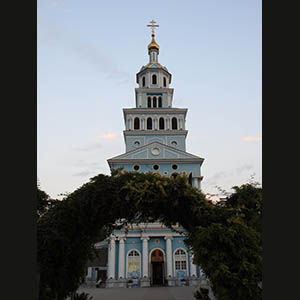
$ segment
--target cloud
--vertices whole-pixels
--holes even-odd
[[[236,176],[240,176],[245,174],[248,171],[254,168],[253,167],[252,165],[243,165],[243,166],[236,168],[232,170],[225,171],[221,171],[216,173],[212,176],[205,180],[205,184],[209,185],[210,186],[214,186],[227,181]]]
[[[118,134],[110,133],[108,133],[101,136],[102,139],[111,141],[116,139],[118,136]]]
[[[98,72],[104,73],[109,78],[114,78],[119,85],[124,84],[130,82],[131,75],[123,71],[117,66],[105,55],[101,53],[101,49],[90,44],[84,41],[81,41],[77,38],[72,36],[61,28],[52,23],[48,23],[48,22],[44,20],[40,20],[39,25],[43,29],[43,33],[40,38],[43,42],[47,43],[52,46],[60,45],[67,49],[67,52],[75,54],[76,56],[84,61],[94,68],[96,68]],[[54,0],[53,5],[58,5]]]
[[[258,142],[262,141],[262,137],[260,136],[245,136],[247,137],[243,137],[242,140],[242,141],[247,142]]]
[[[81,177],[84,177],[89,175],[94,174],[94,172],[88,171],[83,171],[76,173],[71,176]]]

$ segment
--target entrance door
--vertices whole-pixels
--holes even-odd
[[[152,252],[151,259],[152,280],[152,284],[155,285],[163,285],[164,283],[164,262],[163,253],[161,250],[157,249]]]

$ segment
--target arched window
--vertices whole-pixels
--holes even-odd
[[[152,75],[152,84],[157,84],[157,77],[154,73],[154,75]]]
[[[187,271],[187,256],[186,252],[182,249],[177,249],[174,255],[175,267],[175,272],[180,270],[181,271]]]
[[[178,127],[177,126],[177,119],[178,118],[174,117],[172,119],[172,129],[176,129],[176,131]]]
[[[140,129],[140,120],[137,116],[134,120],[134,129]]]
[[[132,250],[128,253],[127,264],[127,277],[131,278],[137,275],[138,275],[139,278],[140,272],[140,253],[136,250]]]
[[[147,129],[150,129],[151,131],[152,127],[152,118],[148,118],[147,121]]]
[[[163,84],[165,88],[166,86],[166,77],[163,77]]]
[[[157,106],[157,99],[155,96],[153,99],[153,107],[156,108]]]
[[[161,117],[159,120],[159,129],[164,130],[164,118]]]
[[[148,108],[151,108],[151,97],[148,97]]]
[[[143,77],[142,80],[142,86],[145,87],[145,77]]]
[[[160,97],[158,97],[158,107],[162,107],[162,98]]]

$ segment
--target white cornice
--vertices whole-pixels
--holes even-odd
[[[187,108],[123,108],[123,112],[124,116],[129,113],[136,114],[160,114],[164,113],[175,114],[180,114],[184,113],[185,118],[188,110]]]
[[[188,130],[124,130],[123,133],[124,137],[127,135],[182,135],[187,136],[188,132]]]

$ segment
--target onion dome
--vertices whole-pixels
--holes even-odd
[[[155,50],[159,51],[159,46],[156,42],[154,38],[154,36],[156,35],[152,34],[152,39],[149,45],[148,46],[148,51],[150,51],[152,49],[157,49]]]

